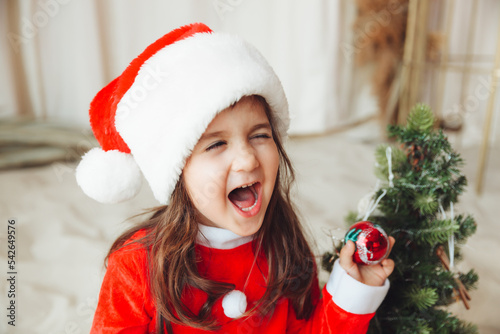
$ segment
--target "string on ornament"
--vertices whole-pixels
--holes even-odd
[[[339,228],[331,229],[321,228],[321,229],[323,233],[331,238],[334,244],[334,247],[335,249],[338,243],[342,243],[344,239],[343,233],[345,233],[343,229]]]
[[[393,181],[394,177],[394,175],[392,171],[392,149],[389,145],[386,149],[386,156],[388,163],[388,176],[389,186],[390,188],[394,187]],[[365,215],[362,220],[366,221],[371,214],[377,207],[381,199],[387,194],[387,190],[383,188],[382,194],[374,201],[372,200],[368,206]],[[379,180],[377,180],[376,189],[380,188],[379,187]]]
[[[371,214],[376,208],[381,199],[386,195],[387,191],[386,189],[383,189],[382,194],[377,198],[375,202],[373,202],[373,199],[370,204],[371,204],[368,208],[367,213],[366,211],[365,215],[362,220],[365,221],[366,221]]]

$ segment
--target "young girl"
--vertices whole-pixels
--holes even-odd
[[[94,133],[102,148],[95,148],[85,155],[77,169],[77,181],[88,195],[102,202],[116,202],[133,197],[139,188],[142,175],[146,178],[156,199],[164,206],[153,209],[148,219],[127,231],[114,242],[107,258],[107,271],[103,281],[91,333],[101,333],[244,333],[365,333],[369,322],[389,288],[388,278],[395,264],[388,258],[378,265],[364,266],[353,264],[354,243],[350,242],[344,247],[327,284],[320,293],[315,260],[290,200],[290,185],[294,178],[292,166],[282,146],[289,123],[287,102],[280,82],[271,68],[255,48],[235,36],[214,33],[203,24],[194,24],[174,30],[151,45],[129,65],[125,71],[97,94],[90,107],[90,120]]]

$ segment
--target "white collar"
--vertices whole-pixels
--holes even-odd
[[[203,246],[218,249],[232,249],[247,243],[254,239],[254,235],[248,236],[243,237],[234,233],[231,231],[226,229],[199,224],[199,230],[196,243]]]

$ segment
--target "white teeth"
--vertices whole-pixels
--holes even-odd
[[[254,190],[254,193],[255,201],[253,205],[247,208],[239,208],[243,211],[247,212],[253,209],[257,204],[257,199],[258,197],[256,192]]]
[[[255,182],[250,184],[244,185],[238,188],[246,188],[255,184],[257,182]]]
[[[240,208],[241,210],[247,212],[251,210],[256,206],[257,202],[257,200],[251,207],[245,208]]]

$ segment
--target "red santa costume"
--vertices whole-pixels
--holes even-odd
[[[214,33],[203,24],[194,24],[176,29],[153,43],[127,67],[123,73],[100,91],[91,103],[90,123],[101,148],[94,148],[85,155],[76,170],[77,181],[86,194],[102,203],[113,203],[132,198],[139,189],[143,175],[148,182],[156,199],[162,204],[168,205],[172,193],[191,151],[208,125],[218,113],[238,101],[244,96],[259,95],[268,103],[277,132],[284,139],[289,126],[288,105],[281,83],[272,69],[256,49],[236,36]],[[200,225],[195,250],[201,260],[198,265],[199,273],[212,280],[234,284],[236,288],[216,303],[211,312],[221,326],[217,333],[365,333],[369,322],[388,290],[388,280],[383,287],[366,286],[351,277],[336,263],[330,278],[320,294],[317,278],[315,287],[316,308],[309,320],[298,320],[288,300],[283,297],[278,301],[272,314],[240,316],[246,311],[252,308],[263,295],[266,288],[266,259],[253,253],[253,237],[241,237],[228,230]],[[133,242],[111,254],[103,282],[91,333],[143,333],[154,332],[156,323],[156,308],[149,289],[147,251],[138,243]],[[206,299],[205,293],[193,288],[185,288],[182,302],[196,314]],[[173,333],[204,333],[205,331],[172,324]],[[144,235],[146,231],[139,231],[132,239],[137,239]]]
[[[273,313],[267,316],[256,315],[238,318],[244,311],[252,307],[265,292],[265,274],[257,268],[267,268],[264,257],[258,257],[258,265],[253,265],[254,257],[251,237],[241,237],[227,230],[200,225],[200,233],[197,241],[196,252],[202,259],[198,267],[199,271],[212,280],[234,284],[235,290],[243,292],[247,302],[240,304],[237,295],[235,302],[228,301],[231,297],[231,292],[215,305],[211,312],[222,327],[215,333],[257,333],[261,334],[302,333],[328,334],[333,333],[366,333],[370,320],[385,296],[389,287],[388,279],[382,287],[367,286],[352,278],[336,263],[329,280],[322,291],[322,295],[311,318],[307,320],[298,320],[290,303],[284,298],[278,302]],[[156,311],[149,289],[146,251],[139,243],[132,243],[112,254],[109,260],[108,267],[102,286],[94,319],[91,333],[154,333],[156,322]],[[207,299],[205,294],[195,288],[185,292],[183,301],[195,314]],[[172,324],[173,333],[213,333],[206,331]],[[139,238],[144,235],[144,231],[137,233],[133,238]]]

